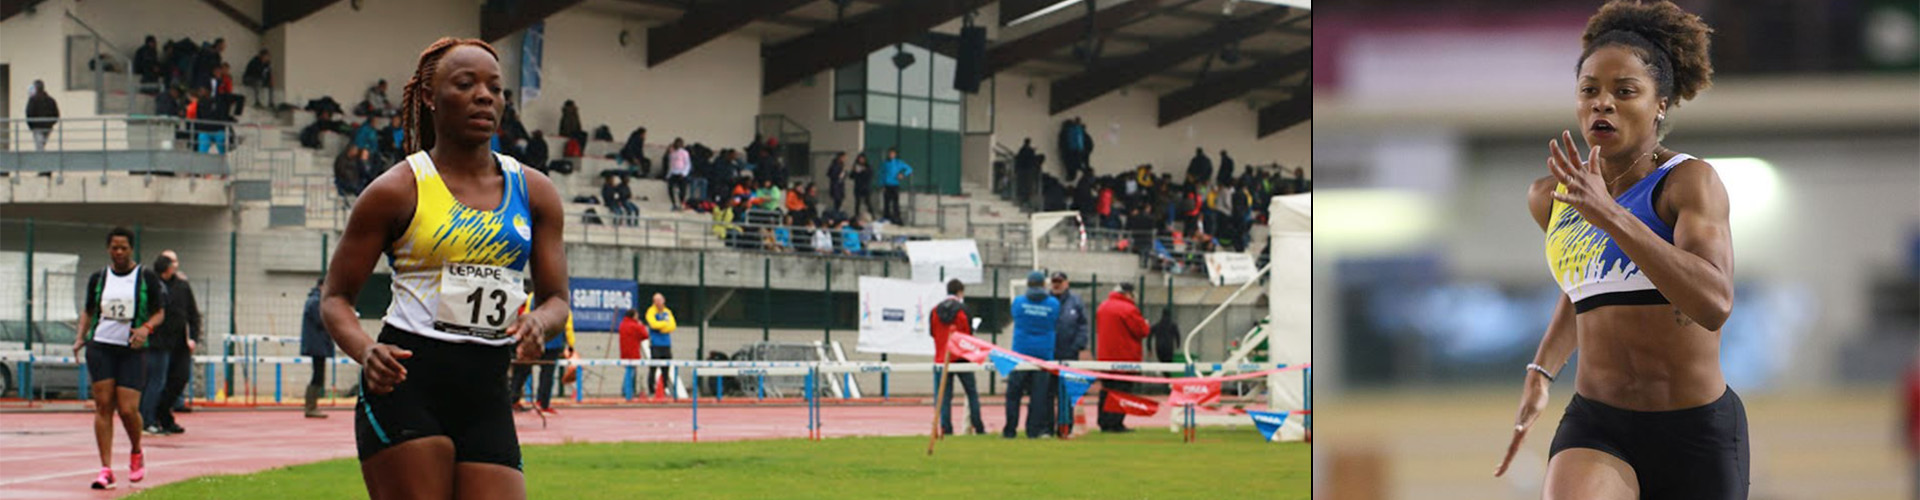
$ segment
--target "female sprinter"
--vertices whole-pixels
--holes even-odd
[[[165,288],[158,276],[137,264],[132,255],[133,232],[123,227],[114,227],[106,238],[110,267],[92,274],[88,281],[84,313],[80,316],[74,349],[77,355],[83,348],[95,409],[93,428],[102,469],[90,485],[91,489],[111,489],[116,486],[110,459],[114,432],[111,425],[117,412],[131,444],[129,482],[141,482],[146,474],[141,438],[142,422],[138,407],[145,382],[144,355],[149,335],[164,320]]]
[[[526,498],[520,452],[505,381],[516,342],[523,357],[538,357],[541,344],[558,331],[568,313],[566,264],[562,244],[562,206],[556,189],[545,175],[488,150],[501,111],[501,71],[495,51],[481,40],[442,38],[422,52],[416,72],[406,85],[400,119],[407,136],[405,150],[415,152],[376,179],[356,202],[325,282],[321,314],[332,339],[363,368],[363,393],[356,409],[356,438],[363,477],[371,498]],[[382,253],[394,271],[393,299],[377,341],[362,330],[354,309],[356,295]],[[521,279],[532,268],[533,310],[521,315],[521,305],[528,300]]]
[[[1669,110],[1709,87],[1708,25],[1671,3],[1613,0],[1590,19],[1575,77],[1578,121],[1589,150],[1583,163],[1570,132],[1550,142],[1549,175],[1533,184],[1528,197],[1530,212],[1546,233],[1548,266],[1564,292],[1526,376],[1512,442],[1495,475],[1503,474],[1526,433],[1546,404],[1549,384],[1577,348],[1581,353],[1574,394],[1551,444],[1544,497],[1567,499],[1726,499],[1747,497],[1750,465],[1747,423],[1742,402],[1724,381],[1719,363],[1720,330],[1733,305],[1732,264],[1727,192],[1711,165],[1661,145]]]

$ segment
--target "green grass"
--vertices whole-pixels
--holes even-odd
[[[952,436],[938,444],[935,456],[926,456],[927,437],[838,438],[822,441],[776,440],[705,443],[624,443],[527,446],[524,450],[529,494],[535,498],[700,498],[704,499],[829,498],[981,499],[986,498],[1078,498],[1119,499],[1218,498],[1305,499],[1310,497],[1310,450],[1304,443],[1264,443],[1251,428],[1202,430],[1196,443],[1184,444],[1176,433],[1144,428],[1126,435],[1096,434],[1071,441],[1004,439],[994,436]],[[263,498],[366,498],[355,459],[339,459],[248,474],[203,477],[146,490],[137,499]]]

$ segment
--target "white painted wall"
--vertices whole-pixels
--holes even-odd
[[[1103,175],[1129,171],[1141,163],[1153,164],[1157,173],[1171,173],[1180,178],[1196,147],[1202,147],[1217,163],[1219,150],[1228,150],[1237,166],[1279,163],[1288,166],[1307,166],[1311,175],[1312,121],[1305,122],[1262,139],[1257,138],[1257,110],[1250,110],[1243,99],[1231,100],[1163,128],[1158,126],[1158,95],[1137,89],[1115,91],[1057,115],[1048,115],[1049,81],[1024,75],[1004,73],[995,76],[998,82],[994,142],[1016,151],[1024,138],[1032,138],[1035,149],[1048,157],[1045,171],[1058,176],[1062,170],[1057,150],[1059,129],[1063,120],[1077,116],[1084,119],[1095,144],[1091,162],[1096,172]],[[969,162],[967,169],[990,168],[990,163]],[[1034,90],[1030,97],[1025,91],[1030,84]]]
[[[862,148],[864,133],[864,120],[833,121],[832,101],[834,84],[834,71],[824,71],[813,76],[811,85],[804,81],[791,85],[761,99],[761,114],[781,114],[808,129],[811,134],[811,150],[816,153],[837,151],[856,152]],[[823,183],[831,158],[816,154],[818,160],[814,166],[812,178]]]
[[[63,117],[92,116],[95,112],[95,93],[91,91],[67,91],[65,77],[64,40],[70,23],[62,13],[76,5],[73,0],[51,0],[37,5],[33,14],[22,13],[0,24],[0,63],[8,64],[10,75],[5,90],[8,94],[6,116],[12,118],[24,118],[28,96],[27,89],[36,79],[45,81],[52,96],[58,103]],[[16,140],[30,144],[30,139],[22,138]],[[81,31],[76,26],[71,31]]]
[[[440,37],[477,37],[479,33],[478,5],[470,0],[367,0],[360,11],[353,10],[349,2],[338,2],[297,22],[281,27],[285,48],[275,62],[282,72],[286,101],[299,105],[310,99],[330,94],[346,108],[361,101],[366,89],[382,78],[389,81],[388,98],[398,107],[402,88],[415,69],[420,52]]]
[[[167,41],[185,37],[201,43],[224,38],[228,46],[222,54],[223,60],[231,65],[236,88],[247,63],[261,46],[262,37],[221,13],[202,0],[88,0],[78,3],[73,9],[74,13],[124,52],[125,57],[131,58],[141,45],[147,35],[153,35],[163,44]],[[259,21],[261,0],[243,1],[228,0],[229,4]]]
[[[626,18],[576,7],[550,17],[546,22],[541,96],[521,108],[522,120],[529,130],[545,130],[557,155],[560,142],[550,139],[559,126],[561,105],[571,98],[581,109],[582,126],[590,131],[603,123],[611,128],[618,144],[638,125],[649,128],[649,142],[665,144],[680,136],[689,143],[704,142],[715,149],[748,143],[753,133],[753,118],[761,109],[759,42],[757,36],[737,34],[721,37],[651,69],[645,65],[645,29],[651,21]],[[509,87],[518,88],[520,35],[513,35],[498,42]],[[631,31],[629,46],[621,47],[617,38],[623,29]]]

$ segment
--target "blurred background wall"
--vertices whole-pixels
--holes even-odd
[[[1315,13],[1315,173],[1321,218],[1315,228],[1315,340],[1323,365],[1315,373],[1320,419],[1316,496],[1331,498],[1539,498],[1548,444],[1573,385],[1560,383],[1508,479],[1491,477],[1509,436],[1523,368],[1536,350],[1558,290],[1545,271],[1542,233],[1525,210],[1525,189],[1545,174],[1545,144],[1564,130],[1576,130],[1574,72],[1586,20],[1602,2],[1485,0],[1447,3],[1365,0],[1322,5]],[[1714,87],[1669,113],[1674,128],[1663,144],[1713,163],[1729,189],[1736,259],[1734,316],[1723,329],[1722,365],[1732,386],[1747,398],[1753,437],[1753,498],[1898,498],[1911,496],[1914,467],[1901,444],[1904,413],[1895,382],[1920,352],[1920,59],[1920,4],[1900,1],[1677,1],[1713,26]]]

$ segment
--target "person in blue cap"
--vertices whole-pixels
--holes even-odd
[[[1027,280],[1028,289],[1024,295],[1014,298],[1011,308],[1014,331],[1013,350],[1018,353],[1042,360],[1052,359],[1055,346],[1055,332],[1061,307],[1058,299],[1050,295],[1045,286],[1047,276],[1042,270],[1029,273]],[[1052,431],[1051,412],[1046,411],[1050,400],[1051,388],[1045,371],[1015,371],[1008,378],[1008,389],[1006,395],[1006,423],[1002,433],[1003,438],[1014,438],[1020,415],[1020,402],[1023,395],[1030,395],[1027,423],[1027,438],[1038,438]]]

